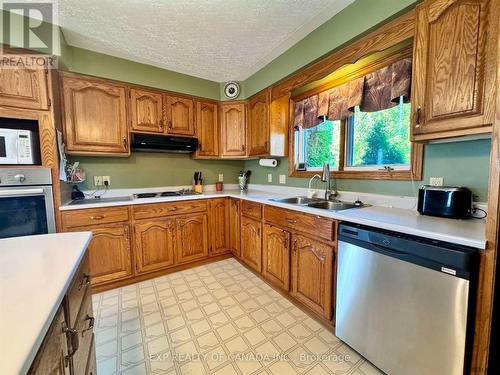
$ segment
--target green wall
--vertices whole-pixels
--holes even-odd
[[[365,192],[390,195],[413,196],[420,185],[429,181],[429,177],[444,177],[444,185],[460,185],[470,187],[477,196],[476,201],[487,201],[488,176],[490,147],[490,139],[433,144],[425,145],[424,164],[424,174],[423,181],[417,181],[413,183],[409,181],[362,180],[350,179],[336,179],[338,190]],[[278,168],[259,167],[257,160],[245,161],[245,168],[252,171],[250,184],[268,184],[267,179],[268,172],[273,174],[273,185],[278,185],[278,174],[287,174],[287,185],[297,187],[307,187],[310,179],[288,177],[288,158],[280,158]],[[324,185],[317,181],[314,186],[321,189]]]
[[[237,176],[244,165],[244,161],[214,160],[193,160],[189,155],[177,154],[151,153],[136,152],[127,158],[93,157],[71,157],[70,161],[79,161],[82,168],[87,172],[87,180],[81,188],[86,189],[94,189],[93,176],[111,176],[111,188],[138,188],[183,185],[191,185],[194,171],[203,171],[204,184],[213,184],[217,181],[220,173],[224,174],[224,183],[237,183]]]

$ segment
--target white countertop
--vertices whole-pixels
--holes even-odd
[[[0,374],[5,375],[25,374],[29,369],[55,315],[83,257],[92,236],[91,232],[73,232],[0,239],[0,358]]]
[[[486,225],[484,220],[479,219],[459,220],[433,217],[421,215],[416,210],[388,207],[374,206],[337,211],[331,211],[276,202],[270,199],[277,198],[297,196],[297,193],[270,192],[261,190],[251,190],[244,192],[237,190],[227,190],[223,192],[210,192],[193,196],[169,197],[133,199],[121,202],[97,203],[78,205],[62,205],[61,210],[70,210],[114,206],[122,206],[142,204],[222,197],[228,196],[252,201],[331,218],[403,233],[452,243],[482,249],[486,247],[485,231]]]

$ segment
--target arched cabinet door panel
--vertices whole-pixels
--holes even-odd
[[[223,103],[221,106],[221,155],[224,157],[242,157],[246,156],[246,107],[245,103]]]
[[[169,134],[176,135],[191,136],[195,136],[194,111],[194,104],[192,99],[188,98],[166,95],[164,100],[166,104],[167,132]]]
[[[262,275],[268,280],[275,285],[286,291],[289,291],[290,279],[290,232],[272,225],[266,224],[264,227],[263,246]]]
[[[208,256],[208,225],[207,214],[195,214],[197,215],[184,216],[176,219],[176,245],[177,249],[176,254],[178,263],[188,262],[205,258]]]
[[[243,216],[241,218],[241,258],[245,263],[256,271],[261,273],[262,255],[262,246],[261,241],[262,237],[260,220],[259,221]]]
[[[156,133],[163,134],[166,130],[163,115],[163,95],[157,92],[138,89],[130,89],[129,93],[130,101],[131,123],[131,130],[139,132]]]

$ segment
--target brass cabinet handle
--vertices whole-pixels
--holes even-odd
[[[86,318],[84,319],[89,321],[89,327],[82,331],[82,335],[86,332],[92,330],[94,327],[95,322],[95,318],[94,317],[87,314]]]
[[[75,355],[76,352],[79,348],[79,339],[78,330],[65,327],[64,329],[63,327],[63,332],[65,333],[68,338],[71,345],[71,350],[66,357],[66,360],[68,360]]]
[[[288,223],[293,224],[297,223],[297,220],[291,219],[287,219]]]
[[[127,143],[127,139],[125,138],[123,138],[123,145],[126,150],[128,147]]]
[[[164,125],[163,124],[163,119],[160,119],[159,126],[160,130],[163,130]]]
[[[421,126],[421,113],[422,111],[421,106],[418,106],[416,111],[415,112],[415,127],[418,128]]]
[[[89,285],[90,283],[90,275],[86,274],[88,273],[83,273],[81,281],[78,287],[78,290],[80,290],[84,287]]]
[[[93,220],[100,220],[104,218],[106,216],[102,215],[98,215],[94,216],[91,216],[90,219]]]
[[[172,129],[172,121],[170,120],[168,124],[168,128],[171,129]]]
[[[242,151],[245,151],[245,145],[243,144],[241,148]]]

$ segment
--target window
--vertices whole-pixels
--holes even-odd
[[[307,170],[313,171],[322,169],[324,163],[329,163],[332,169],[338,169],[340,156],[340,137],[341,121],[330,121],[326,120],[314,128],[305,129],[301,129],[295,132],[296,141],[296,155],[295,160],[305,164]]]

